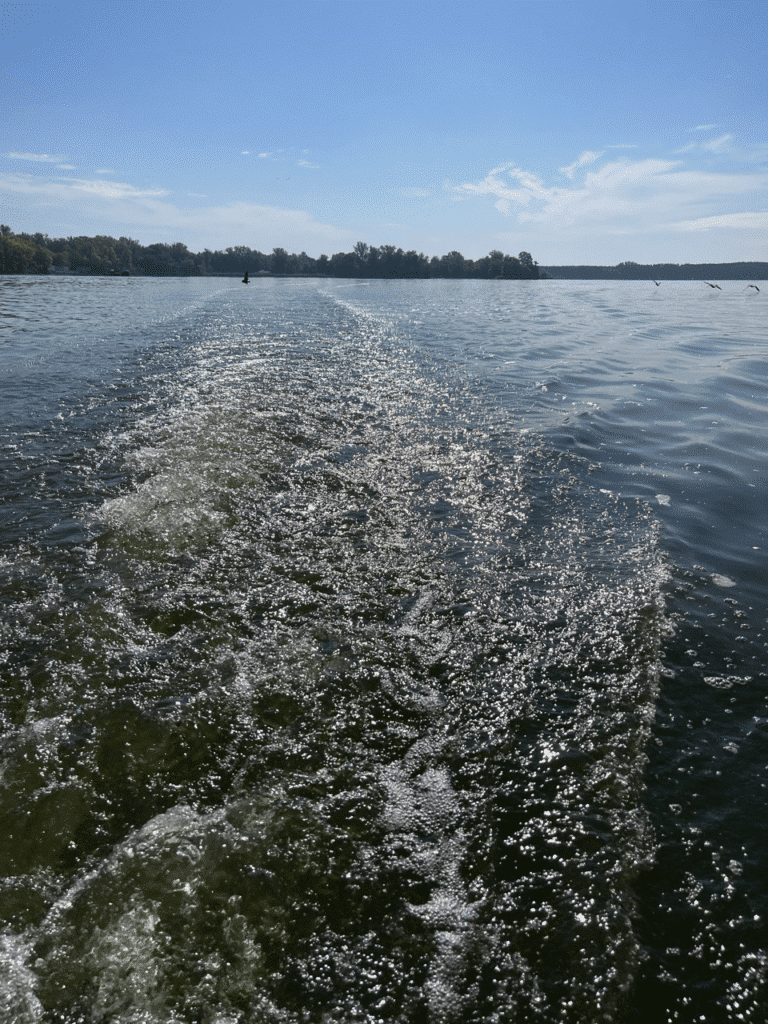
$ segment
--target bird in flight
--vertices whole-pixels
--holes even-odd
[[[656,281],[653,282],[657,285],[655,286],[660,286],[660,283],[662,282]]]
[[[759,287],[753,284],[750,284],[746,287],[750,288],[754,288],[758,293],[760,291]]]
[[[715,289],[722,290],[718,284],[714,284],[709,282],[703,282],[706,284],[711,288]]]

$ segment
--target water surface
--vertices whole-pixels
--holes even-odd
[[[766,474],[765,298],[730,282],[717,295],[695,283],[262,281],[0,278],[0,711],[2,715],[0,1011],[9,1022],[493,1021],[760,1021],[766,1018]]]

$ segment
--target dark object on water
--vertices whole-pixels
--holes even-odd
[[[711,288],[715,289],[722,290],[718,284],[714,284],[709,282],[703,282],[708,285]]]
[[[242,279],[242,283],[248,284],[249,283],[249,273],[246,269],[244,278]]]
[[[746,287],[750,288],[754,288],[758,293],[760,291],[759,287],[753,284],[750,284]]]

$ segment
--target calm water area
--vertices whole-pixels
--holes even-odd
[[[768,285],[686,282],[260,280],[0,277],[0,1020],[5,1024],[694,1024],[768,1020]]]

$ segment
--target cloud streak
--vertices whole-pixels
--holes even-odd
[[[66,178],[48,179],[26,174],[0,174],[0,187],[8,191],[46,199],[73,201],[76,197],[87,196],[99,199],[141,199],[162,197],[168,194],[166,190],[157,188],[137,188],[127,183],[90,179]]]
[[[63,155],[40,154],[28,153],[10,152],[5,154],[6,158],[16,160],[21,160],[40,163],[61,163],[67,158]]]
[[[566,167],[560,168],[560,172],[570,179],[574,179],[575,171],[580,168],[592,164],[602,156],[604,151],[598,152],[584,151],[574,163]]]
[[[768,232],[768,212],[749,212],[704,217],[694,220],[680,221],[669,225],[670,230],[685,232],[704,232],[723,229],[741,231],[756,231],[764,233]]]
[[[726,134],[702,144],[702,148],[711,152],[716,153],[730,152],[732,148],[731,144],[734,136]]]

